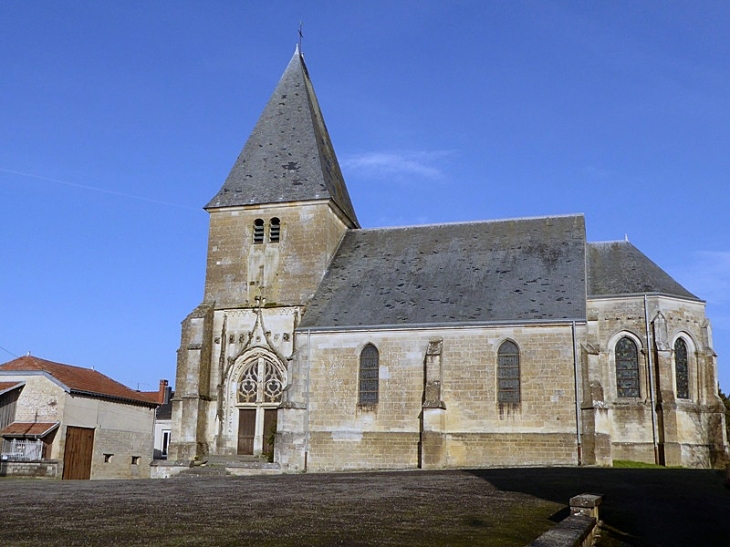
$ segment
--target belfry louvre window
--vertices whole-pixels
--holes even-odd
[[[263,219],[256,219],[254,222],[253,243],[258,244],[262,244],[264,241],[264,223]]]
[[[689,397],[689,381],[687,345],[680,337],[675,343],[674,349],[675,355],[676,392],[677,394],[677,398],[688,399]]]
[[[270,242],[279,242],[280,238],[280,219],[275,217],[270,220],[269,239]]]
[[[364,405],[376,404],[378,401],[379,379],[379,353],[376,347],[371,344],[367,344],[363,349],[360,355],[359,380],[359,404]]]
[[[520,381],[519,350],[516,344],[510,341],[505,341],[500,347],[498,351],[498,365],[497,370],[498,392],[498,403],[520,403]]]
[[[638,351],[637,347],[634,341],[626,336],[618,341],[615,348],[616,375],[617,391],[618,397],[640,397],[639,382],[639,374]]]

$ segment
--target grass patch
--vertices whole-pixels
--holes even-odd
[[[661,465],[652,463],[640,462],[628,460],[613,460],[613,468],[632,469],[646,469],[650,468],[661,469],[666,469],[666,467]]]

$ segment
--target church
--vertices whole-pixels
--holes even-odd
[[[717,362],[704,301],[688,291],[628,241],[587,242],[584,215],[566,215],[419,226],[361,229],[303,58],[297,49],[222,187],[206,206],[210,219],[204,299],[183,322],[177,369],[169,460],[182,466],[207,457],[268,456],[283,472],[507,466],[606,465],[622,460],[704,468],[723,466],[728,456],[722,401],[718,397]]]

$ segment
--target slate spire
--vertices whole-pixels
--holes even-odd
[[[221,189],[207,205],[205,209],[232,206],[331,199],[353,227],[359,227],[357,219],[302,55],[298,47]]]

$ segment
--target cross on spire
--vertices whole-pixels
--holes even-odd
[[[298,32],[299,36],[299,50],[300,54],[302,50],[302,46],[303,32],[302,30],[303,26],[303,22],[301,21],[300,20]]]

